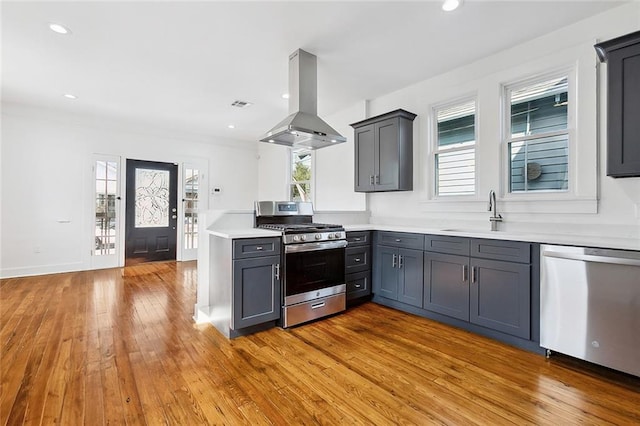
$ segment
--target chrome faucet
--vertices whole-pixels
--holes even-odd
[[[493,215],[489,218],[491,225],[491,231],[497,231],[497,227],[498,223],[502,221],[502,217],[497,211],[497,204],[495,191],[491,190],[489,193],[488,211],[493,211]]]

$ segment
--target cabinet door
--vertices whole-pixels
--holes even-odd
[[[530,307],[531,303],[530,274],[530,265],[499,261],[471,258],[470,318],[470,322],[526,339],[530,339]]]
[[[355,130],[355,181],[354,186],[356,192],[369,192],[374,190],[374,181],[376,173],[374,169],[375,156],[374,125],[370,125],[364,126]]]
[[[398,301],[418,307],[422,307],[423,303],[423,251],[407,249],[398,249],[398,265]]]
[[[268,256],[258,258],[235,260],[233,264],[233,293],[232,320],[231,329],[235,330],[279,319],[280,313],[281,282],[279,276],[279,270],[280,256]]]
[[[361,272],[365,271],[370,270],[371,266],[370,255],[370,246],[357,246],[353,247],[347,247],[345,251],[345,273],[350,274],[350,273]]]
[[[370,285],[371,275],[370,271],[365,271],[346,275],[347,296],[347,300],[351,300],[359,298],[365,296],[369,296],[371,293],[371,289]]]
[[[424,256],[424,309],[467,321],[469,320],[469,260],[468,256],[463,256],[426,252]]]
[[[399,176],[400,160],[398,134],[398,119],[394,118],[375,123],[375,152],[377,155],[375,159],[375,191],[397,190],[399,185]]]
[[[636,44],[612,51],[607,62],[608,82],[607,147],[607,175],[615,177],[627,177],[640,176],[640,119],[640,77],[640,39]]]
[[[398,252],[396,248],[381,246],[377,247],[376,269],[377,269],[375,277],[377,282],[375,284],[374,293],[389,299],[396,300],[398,299],[398,275],[397,270]]]

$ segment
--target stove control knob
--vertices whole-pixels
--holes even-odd
[[[300,237],[296,235],[296,236],[293,237],[293,241],[297,242],[298,240],[299,242]]]
[[[334,238],[334,235],[330,233],[328,235],[328,239],[330,239],[330,240]]]
[[[315,234],[315,238],[316,240],[320,240],[322,238],[321,234]]]
[[[341,234],[340,233],[336,233],[335,236],[336,240],[337,239],[341,238]]]
[[[300,238],[303,242],[304,241],[306,240],[306,236],[305,235],[301,235]]]

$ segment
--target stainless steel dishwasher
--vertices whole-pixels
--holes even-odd
[[[540,346],[550,351],[555,351],[631,374],[640,377],[640,252],[550,245],[541,245],[541,279]]]

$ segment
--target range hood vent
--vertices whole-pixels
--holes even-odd
[[[317,149],[346,142],[346,138],[341,135],[317,115],[317,57],[299,48],[289,56],[289,109],[290,115],[275,126],[260,139],[261,142],[273,143],[293,147]]]

